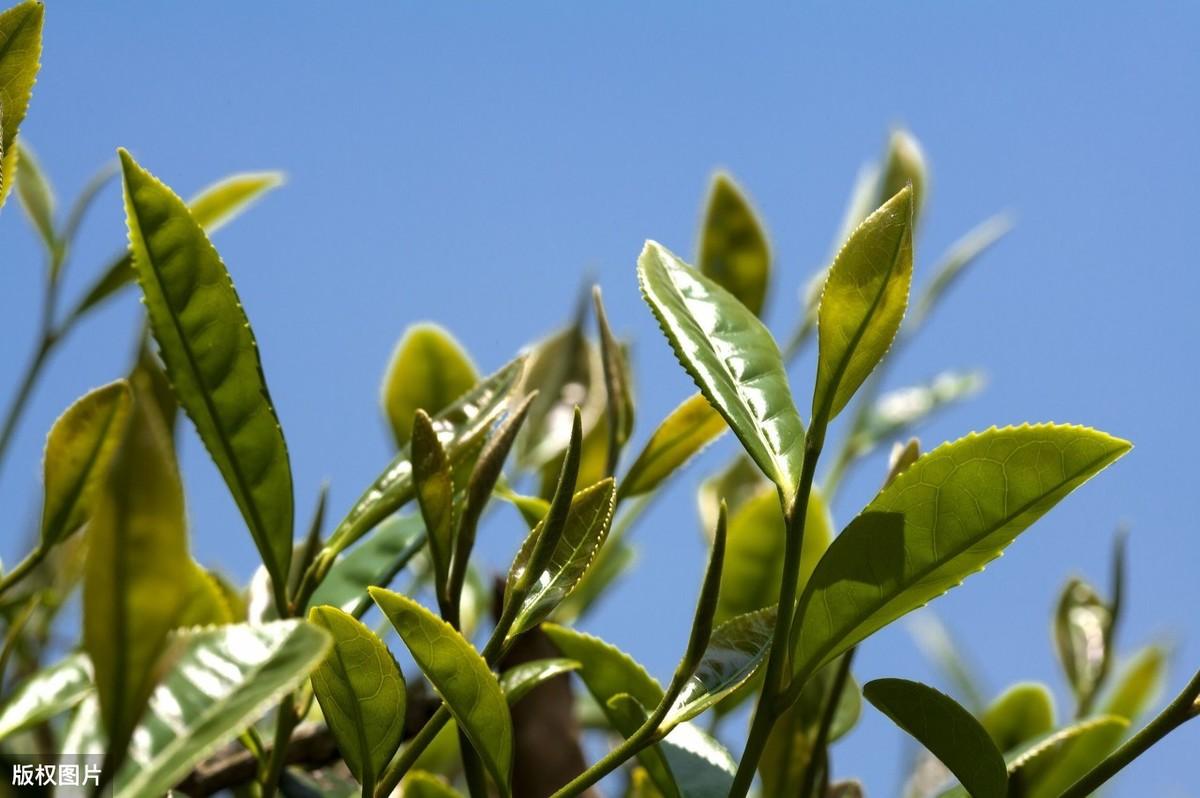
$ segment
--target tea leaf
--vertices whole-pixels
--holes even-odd
[[[418,665],[442,698],[493,777],[502,796],[509,797],[513,756],[512,724],[508,706],[498,681],[483,659],[456,630],[412,599],[382,588],[370,588],[372,597],[404,641]]]
[[[731,514],[736,514],[745,503],[765,486],[769,485],[752,461],[744,455],[738,455],[723,471],[704,481],[699,488],[697,495],[697,502],[702,528],[706,530],[714,528],[717,519],[720,502],[725,502]]]
[[[864,416],[862,424],[854,433],[853,447],[859,456],[864,455],[886,440],[900,437],[944,407],[975,395],[985,383],[983,373],[976,371],[962,372],[942,372],[928,382],[890,391],[881,396]]]
[[[455,533],[454,486],[449,459],[438,438],[431,419],[423,410],[417,409],[412,425],[412,465],[418,503],[426,528],[439,598],[444,603],[447,598],[446,587],[450,572]]]
[[[946,695],[921,683],[898,679],[881,679],[867,683],[863,689],[864,697],[916,739],[948,768],[974,798],[1006,798],[1008,776],[1004,759],[981,724],[968,712]]]
[[[964,578],[982,569],[1023,531],[1061,499],[1132,448],[1128,442],[1085,427],[1049,424],[988,430],[943,445],[926,454],[892,483],[835,539],[813,573],[799,601],[793,635],[793,671],[801,683],[821,666],[879,629],[961,583]]]
[[[659,744],[642,750],[638,757],[663,796],[685,798],[723,798],[729,794],[736,766],[728,752],[715,740],[688,722],[675,727]],[[627,737],[644,724],[648,716],[644,707],[633,697],[625,692],[611,698],[607,705],[610,716],[620,732]]]
[[[730,695],[753,676],[765,660],[770,646],[776,618],[776,608],[772,606],[755,612],[744,614],[726,621],[715,629],[697,669],[684,686],[667,716],[666,725],[670,726],[697,716]]]
[[[578,675],[601,708],[606,708],[611,699],[621,693],[629,693],[644,707],[656,707],[663,699],[663,691],[656,681],[631,657],[605,641],[577,630],[551,623],[544,623],[541,628],[564,656],[581,664]]]
[[[770,278],[770,255],[765,234],[755,213],[741,190],[729,175],[719,172],[713,179],[703,223],[698,262],[700,271],[735,297],[755,315],[761,316]]]
[[[53,191],[38,161],[30,149],[22,144],[17,144],[19,167],[17,171],[16,182],[17,194],[22,206],[51,256],[51,264],[55,266],[54,255],[59,245],[54,221],[55,201]],[[51,278],[56,278],[58,274],[52,273]]]
[[[804,428],[793,402],[779,350],[764,325],[731,294],[691,268],[656,242],[648,242],[639,258],[638,273],[641,290],[680,361],[710,403],[723,416],[756,464],[790,498],[798,486],[804,450]]]
[[[291,470],[286,445],[263,376],[256,342],[223,262],[183,202],[121,149],[130,242],[151,325],[176,393],[232,493],[275,585],[277,603],[282,606],[292,547],[294,505]]]
[[[722,417],[709,403],[702,394],[696,394],[685,401],[669,414],[650,437],[620,483],[619,495],[621,499],[649,493],[727,430],[727,425]]]
[[[462,798],[461,794],[440,777],[430,772],[417,770],[406,775],[403,781],[401,794],[406,798]]]
[[[10,688],[10,692],[0,709],[0,740],[43,723],[72,708],[92,692],[92,667],[86,655],[78,653],[69,655],[55,664],[37,671]]]
[[[506,670],[498,679],[510,706],[518,702],[532,690],[544,682],[557,676],[579,669],[582,664],[565,658],[549,658],[529,661],[514,666]]]
[[[393,657],[374,632],[350,615],[331,607],[314,607],[309,614],[309,621],[329,633],[333,641],[332,650],[311,676],[313,690],[344,761],[366,792],[373,791],[377,778],[400,745],[404,729],[406,694],[404,679]]]
[[[887,151],[879,181],[877,203],[882,204],[908,186],[912,187],[912,215],[914,226],[919,217],[924,203],[928,175],[926,161],[919,142],[909,131],[902,129],[895,129],[889,139]]]
[[[637,559],[636,552],[633,546],[623,540],[611,538],[599,550],[591,565],[573,590],[559,606],[552,617],[561,622],[569,622],[584,617],[615,582],[631,568]]]
[[[647,721],[648,715],[644,707],[632,696],[627,693],[620,693],[610,699],[606,704],[605,713],[616,731],[624,737],[629,738]],[[666,798],[683,798],[661,746],[656,745],[643,748],[637,755],[640,762],[659,793]]]
[[[13,174],[18,162],[18,149],[16,145],[18,130],[26,114],[33,87],[40,65],[44,11],[42,3],[27,0],[0,13],[0,154],[3,158],[3,167],[0,171],[0,207],[13,186]]]
[[[380,524],[369,537],[356,547],[336,560],[310,600],[310,606],[331,605],[359,618],[371,602],[366,589],[371,586],[386,587],[392,576],[404,567],[411,558],[424,548],[426,540],[425,528],[421,518],[415,515],[393,517]]]
[[[1055,713],[1053,696],[1045,685],[1038,683],[1023,683],[1012,686],[991,703],[982,714],[980,721],[1000,751],[1008,752],[1029,741],[1044,736],[1053,730],[1055,723]]]
[[[396,346],[382,383],[381,403],[398,448],[403,448],[409,441],[414,413],[420,408],[430,415],[436,415],[472,388],[480,380],[477,371],[469,356],[448,331],[431,322],[409,326]]]
[[[1061,592],[1055,615],[1054,628],[1056,649],[1068,681],[1078,701],[1089,702],[1099,686],[1109,653],[1108,645],[1113,619],[1111,609],[1091,586],[1079,579],[1071,579]]]
[[[873,213],[857,228],[837,255],[826,279],[818,313],[819,352],[817,375],[813,398],[813,426],[823,425],[837,416],[887,351],[899,327],[905,310],[912,273],[912,191],[906,187]]]
[[[45,492],[42,513],[40,549],[48,550],[82,527],[93,511],[95,500],[120,445],[130,413],[132,398],[129,383],[120,380],[90,392],[73,404],[54,422],[47,439],[43,463]]]
[[[1006,215],[996,215],[984,221],[952,245],[934,271],[934,276],[915,305],[909,319],[909,332],[916,330],[922,325],[953,283],[957,282],[965,270],[1013,228],[1011,220]]]

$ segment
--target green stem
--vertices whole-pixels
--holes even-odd
[[[47,554],[47,550],[40,546],[18,563],[12,570],[0,577],[0,596],[27,576],[40,564]]]
[[[8,408],[0,433],[0,464],[2,464],[12,437],[26,408],[34,386],[48,357],[58,339],[49,333],[44,333],[36,350],[21,378],[18,389]]]
[[[287,754],[292,733],[298,721],[293,701],[293,697],[290,693],[279,705],[273,746],[261,779],[262,791],[262,798],[274,798],[287,758]]]
[[[421,754],[435,738],[451,717],[448,707],[443,703],[400,753],[385,769],[377,784],[375,794],[376,798],[386,798],[391,795],[405,774],[409,771]]]
[[[821,762],[827,758],[827,751],[830,733],[840,700],[848,680],[851,662],[856,649],[851,648],[842,657],[829,692],[826,697],[819,728],[814,743],[810,759],[805,768],[800,790],[798,794],[800,798],[808,798],[812,795],[818,773],[821,769]],[[828,772],[827,764],[824,769]]]
[[[729,793],[730,798],[740,798],[747,795],[752,785],[756,770],[777,717],[771,706],[761,700],[754,711],[754,716],[739,766]],[[767,695],[764,688],[763,696]]]
[[[1158,716],[1062,793],[1060,798],[1086,798],[1125,767],[1174,730],[1197,715],[1196,701],[1200,694],[1200,671],[1198,671],[1184,689]]]

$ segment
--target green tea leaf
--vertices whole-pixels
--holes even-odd
[[[193,219],[210,235],[241,214],[270,190],[282,184],[284,176],[276,172],[234,174],[202,190],[187,203]],[[133,253],[127,251],[111,262],[68,315],[67,322],[72,322],[81,317],[128,284],[134,282],[137,276],[133,262]]]
[[[559,457],[567,447],[575,406],[580,408],[583,433],[588,436],[605,415],[606,399],[602,358],[597,347],[587,339],[583,327],[583,313],[575,323],[537,343],[531,348],[528,364],[521,388],[523,394],[538,392],[516,446],[518,463],[523,468],[537,468]]]
[[[638,273],[641,290],[680,361],[710,403],[723,416],[757,465],[791,499],[798,485],[804,450],[804,428],[793,402],[779,350],[769,332],[755,316],[730,293],[691,268],[659,244],[648,241],[638,261]]]
[[[54,255],[59,245],[54,221],[55,207],[55,200],[52,188],[37,159],[29,148],[22,144],[17,144],[19,166],[16,178],[17,194],[22,206],[51,256],[51,263],[54,264]],[[51,274],[52,279],[58,276]]]
[[[431,419],[423,410],[417,409],[412,424],[412,465],[418,503],[426,527],[437,588],[443,602],[446,597],[446,586],[450,571],[456,524],[454,501],[454,485],[449,458],[439,440]]]
[[[371,586],[386,587],[391,578],[425,547],[426,537],[424,525],[420,516],[394,516],[379,525],[369,537],[356,547],[336,560],[310,600],[310,606],[331,605],[359,618],[371,602],[366,589]]]
[[[398,748],[404,731],[406,692],[404,679],[392,655],[373,631],[349,615],[333,607],[314,607],[309,614],[309,621],[329,633],[333,641],[332,649],[324,661],[311,675],[313,691],[337,743],[339,752],[354,776],[368,793],[373,791],[377,778]]]
[[[547,617],[571,592],[583,577],[607,537],[614,509],[615,486],[610,478],[575,493],[572,498],[563,532],[543,571],[534,577],[510,632],[514,636],[535,626]],[[514,559],[508,578],[508,590],[510,594],[529,566],[534,547],[545,525],[544,520],[528,536]]]
[[[1029,741],[1044,736],[1053,730],[1055,723],[1055,712],[1053,696],[1045,685],[1038,683],[1020,683],[1009,688],[987,707],[980,719],[982,724],[1000,751],[1008,752]]]
[[[697,716],[730,695],[751,678],[765,661],[770,646],[776,620],[776,607],[771,607],[736,617],[724,622],[714,630],[700,663],[695,672],[686,683],[669,712],[665,724],[670,726]]]
[[[617,451],[609,455],[609,473],[615,470],[617,457],[632,435],[634,420],[634,402],[632,392],[632,379],[626,352],[611,330],[603,304],[599,286],[593,287],[593,300],[601,346],[601,355],[606,393],[607,428],[616,432],[611,436]]]
[[[545,623],[541,627],[563,656],[580,664],[578,675],[601,708],[606,710],[609,701],[620,693],[628,693],[644,707],[656,707],[664,697],[662,689],[643,667],[622,651],[600,639],[577,630],[551,623]]]
[[[822,425],[836,417],[888,350],[904,316],[912,273],[912,191],[905,188],[869,216],[852,234],[835,259],[826,279],[818,313],[819,352],[816,384],[813,397],[813,426]]]
[[[580,663],[564,658],[549,658],[534,660],[515,665],[505,671],[499,678],[500,684],[510,706],[518,702],[532,690],[544,682],[557,676],[577,670],[581,667]]]
[[[981,371],[943,372],[928,382],[887,392],[867,411],[861,426],[854,432],[853,447],[858,456],[863,456],[882,443],[902,436],[948,405],[962,401],[977,394],[986,381]]]
[[[473,448],[506,408],[512,391],[518,382],[525,361],[518,358],[478,384],[434,417],[434,427],[452,465],[456,466]],[[326,549],[336,553],[345,549],[413,498],[414,489],[410,451],[404,450],[397,455],[358,500],[330,537]]]
[[[1099,687],[1109,653],[1108,643],[1113,621],[1113,615],[1108,605],[1091,586],[1079,579],[1071,579],[1061,592],[1055,615],[1054,633],[1057,653],[1073,692],[1080,702],[1089,701]]]
[[[480,380],[477,371],[468,354],[447,330],[432,323],[410,325],[398,342],[384,377],[381,390],[381,403],[398,448],[402,448],[409,442],[414,413],[420,408],[430,415],[436,415],[472,388]]]
[[[1047,424],[987,430],[943,445],[926,454],[892,483],[835,539],[813,573],[799,601],[793,635],[793,669],[800,683],[824,664],[879,629],[961,583],[964,578],[980,570],[1052,506],[1130,449],[1130,443],[1085,427]]]
[[[120,445],[130,413],[132,398],[129,384],[120,380],[90,392],[73,404],[54,422],[47,439],[43,463],[45,493],[43,502],[40,543],[41,549],[48,550],[82,527],[93,511],[95,500]]]
[[[912,186],[912,217],[915,224],[919,217],[923,206],[928,180],[928,171],[925,158],[920,145],[916,138],[908,131],[903,129],[895,129],[891,134],[879,182],[877,203],[882,204],[908,186]]]
[[[609,700],[606,705],[605,712],[615,730],[626,739],[630,737],[648,720],[648,714],[643,706],[632,696],[627,693],[620,693]],[[637,755],[639,761],[648,774],[650,779],[656,786],[658,793],[666,798],[683,798],[661,746],[656,745],[643,748]]]
[[[256,342],[223,262],[183,202],[121,149],[130,244],[154,335],[176,394],[221,473],[244,518],[276,588],[277,602],[282,604],[291,556],[294,512],[292,478],[286,444],[263,376]]]
[[[770,255],[765,234],[757,217],[744,194],[729,175],[718,172],[712,183],[703,224],[698,263],[700,271],[735,297],[755,315],[761,315],[770,278]]]
[[[26,114],[33,87],[40,65],[44,9],[41,3],[27,0],[0,13],[0,153],[3,157],[3,167],[0,171],[0,207],[13,186],[13,172],[18,162],[17,134]]]
[[[401,794],[406,798],[462,798],[460,793],[453,788],[442,778],[432,773],[417,770],[411,772],[403,778]]]
[[[370,588],[372,597],[402,638],[418,665],[442,698],[493,777],[502,796],[509,797],[513,756],[512,723],[507,703],[498,681],[484,660],[456,630],[412,599],[384,589]]]
[[[730,514],[736,514],[743,505],[770,483],[765,479],[751,460],[744,455],[738,455],[725,469],[702,483],[697,494],[697,503],[703,530],[714,529],[718,515],[720,503],[724,500]]]
[[[288,692],[299,686],[322,660],[331,646],[328,634],[304,621],[288,620],[259,625],[242,624],[213,629],[197,629],[175,633],[171,648],[174,665],[154,692],[147,711],[138,726],[127,762],[115,778],[115,798],[133,798],[162,794],[176,785],[201,761],[221,745],[235,738]]]
[[[972,715],[943,693],[920,683],[899,679],[881,679],[867,683],[863,689],[864,697],[916,739],[948,768],[974,798],[1006,798],[1008,776],[1004,759],[981,724]]]
[[[92,667],[86,655],[78,653],[69,655],[55,664],[35,672],[11,688],[8,696],[0,707],[0,740],[43,723],[72,708],[92,692]]]
[[[702,394],[696,394],[685,401],[668,415],[650,437],[620,483],[619,494],[620,499],[646,494],[657,488],[664,480],[689,461],[728,429],[723,417],[712,407]]]

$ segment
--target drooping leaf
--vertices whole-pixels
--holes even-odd
[[[286,445],[263,375],[256,342],[224,264],[185,204],[172,191],[133,161],[124,149],[120,153],[125,183],[125,201],[131,248],[155,339],[180,403],[191,418],[239,508],[276,587],[277,603],[282,603],[291,557],[294,507],[291,469]]]
[[[16,145],[18,130],[26,114],[33,87],[40,65],[44,11],[42,3],[26,0],[0,13],[0,154],[3,158],[3,165],[0,169],[0,207],[14,184],[13,174],[18,162],[18,149]]]
[[[381,390],[381,404],[398,448],[403,448],[409,441],[414,413],[420,408],[431,416],[436,415],[472,388],[479,381],[478,373],[468,354],[447,330],[433,323],[420,323],[409,327],[398,342],[384,377]]]
[[[424,524],[418,515],[392,517],[380,524],[366,540],[336,560],[310,600],[310,606],[331,605],[359,618],[371,602],[366,589],[371,586],[387,587],[387,582],[425,546],[426,538]]]
[[[1099,686],[1109,653],[1107,644],[1114,618],[1109,607],[1092,586],[1079,579],[1070,579],[1060,595],[1055,615],[1054,633],[1057,653],[1072,690],[1079,702],[1090,701]]]
[[[659,244],[648,241],[637,263],[640,288],[680,361],[713,407],[723,416],[757,465],[789,498],[796,492],[803,459],[804,428],[793,402],[779,350],[769,332],[755,316],[731,294],[690,267]]]
[[[882,627],[954,587],[998,556],[1020,533],[1064,497],[1130,449],[1131,444],[1087,427],[1048,424],[987,430],[938,447],[923,456],[880,493],[834,541],[815,569],[799,601],[793,637],[793,671],[802,682],[820,667]]]
[[[835,259],[826,279],[818,313],[819,357],[812,409],[813,425],[824,424],[836,417],[888,350],[903,318],[912,274],[912,227],[913,201],[911,189],[905,188],[867,218],[850,237]]]
[[[509,634],[516,635],[535,626],[547,617],[571,592],[583,577],[606,538],[612,519],[615,497],[615,486],[610,478],[575,493],[572,498],[564,529],[542,573],[534,577]],[[546,522],[542,521],[528,536],[514,559],[508,578],[508,592],[512,592],[518,581],[523,578],[538,538],[542,533]]]
[[[246,729],[272,705],[304,681],[324,657],[331,643],[328,634],[304,621],[288,620],[259,625],[240,624],[214,629],[200,629],[176,632],[171,645],[173,666],[156,689],[135,734],[128,761],[115,778],[115,798],[161,795],[180,782],[199,761]]]
[[[53,424],[47,439],[43,461],[44,489],[40,545],[46,551],[82,527],[92,513],[96,497],[124,435],[132,401],[129,384],[121,380],[91,391],[76,402]]]
[[[418,503],[426,529],[437,588],[442,601],[446,596],[446,587],[450,572],[456,524],[454,500],[454,485],[449,458],[439,440],[432,421],[424,410],[417,409],[413,418],[411,443],[413,475]]]
[[[700,271],[735,297],[755,315],[761,315],[770,278],[770,255],[765,234],[757,217],[744,194],[730,176],[719,172],[713,179],[703,223],[698,261]]]
[[[597,346],[586,338],[581,314],[572,325],[531,346],[528,365],[521,387],[522,393],[538,392],[516,445],[518,464],[523,468],[539,467],[560,456],[567,446],[575,407],[579,406],[584,434],[591,433],[604,416],[606,400],[602,359]]]
[[[210,235],[246,210],[268,191],[282,184],[283,176],[276,172],[234,174],[201,191],[187,203],[194,220]],[[125,286],[136,280],[132,252],[127,251],[113,260],[86,292],[79,302],[67,316],[68,324],[83,316]]]
[[[24,730],[38,725],[72,708],[92,692],[92,671],[90,662],[85,654],[78,653],[69,655],[55,664],[37,671],[12,687],[10,693],[0,707],[0,740]]]
[[[470,452],[507,406],[510,395],[523,369],[524,360],[519,357],[476,385],[473,389],[443,410],[434,419],[434,427],[452,465],[456,465]],[[375,481],[366,490],[334,531],[327,544],[327,551],[341,552],[414,497],[414,489],[410,451],[406,449],[398,454]]]
[[[863,696],[919,742],[947,767],[974,798],[1006,798],[1008,777],[1004,759],[984,728],[972,715],[946,695],[921,683],[900,679],[881,679],[867,683],[863,689]]]
[[[730,695],[751,678],[765,661],[770,646],[775,624],[776,608],[772,606],[761,610],[736,617],[724,622],[714,630],[699,666],[684,686],[668,714],[666,724],[672,724],[688,720],[700,714]]]
[[[992,702],[981,715],[980,721],[1000,751],[1008,752],[1029,741],[1044,736],[1053,730],[1055,722],[1054,700],[1048,688],[1041,683],[1021,683],[1011,687]]]
[[[696,394],[685,401],[669,414],[650,437],[620,483],[619,496],[623,499],[648,493],[656,488],[669,476],[683,466],[728,429],[725,421],[702,394]]]
[[[548,658],[524,662],[507,669],[500,675],[499,682],[510,706],[518,702],[533,689],[544,682],[556,676],[574,671],[581,667],[580,663],[564,658]]]
[[[417,664],[444,701],[494,779],[501,794],[506,798],[510,793],[513,754],[512,723],[507,703],[498,681],[484,660],[456,630],[412,599],[382,588],[371,588],[372,597],[404,641]]]
[[[58,246],[58,240],[54,222],[55,200],[52,188],[37,159],[29,148],[21,144],[17,144],[19,167],[17,173],[16,184],[17,194],[22,206],[51,256],[51,263],[54,264],[54,255]]]
[[[309,621],[329,633],[333,641],[332,650],[311,676],[314,693],[337,743],[339,752],[351,772],[367,792],[373,791],[377,778],[400,745],[404,729],[406,694],[404,678],[391,654],[373,631],[351,616],[333,607],[321,606],[310,610]]]

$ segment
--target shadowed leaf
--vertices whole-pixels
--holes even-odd
[[[725,289],[756,315],[762,314],[770,276],[770,255],[765,234],[755,213],[741,190],[729,175],[719,172],[712,182],[703,224],[698,261],[699,271]]]

